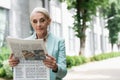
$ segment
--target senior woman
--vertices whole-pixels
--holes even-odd
[[[44,39],[46,46],[48,54],[47,52],[46,54],[46,58],[47,59],[43,60],[43,62],[49,69],[50,67],[50,80],[62,80],[62,78],[66,75],[67,71],[66,66],[66,59],[65,48],[65,44],[64,40],[57,37],[52,34],[53,33],[48,32],[48,28],[50,23],[51,23],[51,19],[49,14],[47,10],[45,8],[37,7],[34,9],[33,10],[30,16],[30,21],[34,30],[35,31],[33,35],[27,38],[28,39]],[[19,60],[15,59],[13,53],[11,56],[10,54],[9,63],[11,67],[12,67],[16,66],[19,62]]]

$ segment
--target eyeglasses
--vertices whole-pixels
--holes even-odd
[[[37,19],[33,19],[33,21],[31,22],[35,23],[35,24],[39,22],[39,23],[43,23],[47,20],[44,18],[42,18],[38,20]]]

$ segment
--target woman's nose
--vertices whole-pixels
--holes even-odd
[[[38,26],[40,27],[41,24],[38,20],[37,25]]]

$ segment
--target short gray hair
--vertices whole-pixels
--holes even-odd
[[[43,13],[47,18],[51,18],[50,17],[48,10],[44,8],[40,7],[35,7],[37,8],[34,8],[30,15],[30,19],[32,15],[32,14],[38,12]]]

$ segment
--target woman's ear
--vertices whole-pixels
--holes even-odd
[[[48,20],[48,24],[49,26],[51,22],[51,18],[49,18]]]

